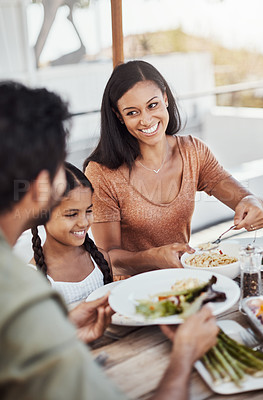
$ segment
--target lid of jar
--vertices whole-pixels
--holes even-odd
[[[244,251],[248,253],[248,254],[255,253],[262,253],[263,251],[260,247],[256,246],[253,245],[253,244],[249,244],[245,246],[241,246],[240,251]]]

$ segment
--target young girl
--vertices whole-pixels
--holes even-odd
[[[31,260],[31,264],[34,264],[38,270],[42,271],[55,289],[61,293],[68,305],[86,298],[93,291],[104,284],[112,282],[112,277],[108,255],[104,251],[100,251],[88,235],[88,230],[91,225],[93,220],[92,209],[92,197],[93,189],[90,182],[81,171],[70,163],[65,163],[65,168],[67,183],[67,187],[61,202],[57,207],[53,209],[50,220],[45,224],[46,240],[42,248],[40,239],[37,228],[32,229],[33,238],[32,239],[34,254],[34,259]]]

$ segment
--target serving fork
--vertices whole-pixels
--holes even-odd
[[[247,329],[245,331],[245,329],[240,332],[240,335],[242,340],[245,345],[253,349],[253,350],[257,350],[262,351],[263,349],[263,345],[262,340],[259,339],[250,327]]]
[[[236,227],[238,225],[233,225],[224,232],[215,240],[211,242],[208,242],[202,245],[203,247],[206,244],[210,244],[212,245],[207,248],[201,248],[202,251],[209,251],[214,249],[217,248],[221,241],[222,236],[226,234],[228,232]]]
[[[222,236],[226,234],[228,232],[236,227],[238,225],[232,225],[232,226],[220,235],[215,241],[214,241],[210,243],[218,245],[221,241]]]

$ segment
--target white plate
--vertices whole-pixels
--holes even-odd
[[[217,283],[212,287],[216,290],[225,292],[226,298],[225,302],[211,303],[214,315],[218,315],[224,312],[233,306],[238,301],[240,294],[240,290],[236,282],[224,276],[207,271],[198,271],[179,268],[177,269],[165,269],[143,273],[127,279],[113,289],[109,297],[109,303],[113,310],[136,321],[142,322],[144,324],[178,324],[184,321],[177,315],[152,319],[147,319],[142,315],[136,313],[135,308],[137,301],[143,299],[147,299],[151,296],[164,291],[168,291],[176,281],[189,278],[196,278],[203,282],[207,282],[214,274],[217,278]]]
[[[115,281],[117,282],[112,282],[98,288],[94,291],[87,297],[86,301],[90,301],[95,300],[106,295],[106,293],[110,291],[119,284],[122,282],[120,281]]]
[[[117,281],[105,285],[101,287],[100,287],[94,291],[87,297],[86,302],[90,301],[95,300],[103,296],[109,291],[110,291],[115,287],[122,283],[124,281]],[[140,322],[128,317],[126,317],[118,313],[116,313],[112,316],[111,323],[115,325],[134,326],[142,326],[147,324],[145,323]]]
[[[216,385],[214,383],[209,373],[200,361],[195,362],[195,367],[203,379],[213,392],[225,395],[244,392],[249,391],[261,389],[263,388],[263,377],[254,377],[247,375],[241,387],[237,387],[233,382],[228,382]],[[245,330],[241,325],[234,321],[230,320],[223,320],[218,322],[218,324],[223,331],[232,338],[242,343],[241,332]]]

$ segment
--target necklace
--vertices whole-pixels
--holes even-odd
[[[149,168],[144,165],[138,160],[137,160],[140,165],[147,170],[151,171],[157,174],[158,174],[164,165],[165,163],[168,151],[168,144],[167,146],[166,153],[162,163],[159,169],[153,169]]]

